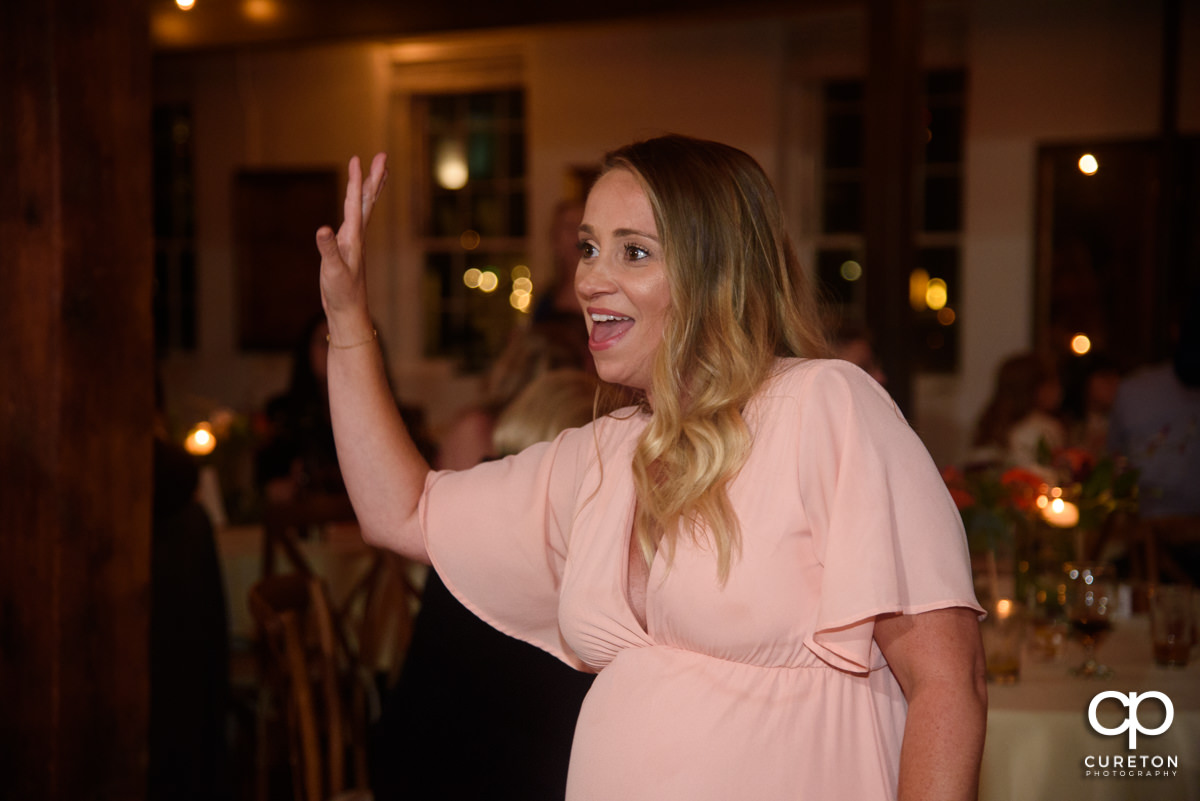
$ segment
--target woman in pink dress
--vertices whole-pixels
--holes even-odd
[[[511,457],[461,472],[432,472],[412,444],[394,407],[369,319],[361,235],[385,178],[385,158],[377,155],[366,178],[353,159],[342,227],[318,231],[322,292],[331,330],[329,380],[338,457],[364,534],[371,542],[432,563],[457,597],[489,623],[597,676],[581,711],[571,755],[567,799],[698,801],[705,799],[974,799],[987,709],[977,615],[960,518],[926,451],[885,392],[857,367],[826,358],[816,308],[786,236],[775,194],[760,167],[744,152],[715,143],[668,135],[611,152],[585,207],[575,284],[599,377],[637,393],[633,405]]]

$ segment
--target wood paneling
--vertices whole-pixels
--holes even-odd
[[[148,7],[138,0],[52,1],[0,4],[0,293],[0,654],[0,779],[6,799],[144,798],[151,473],[152,371]]]

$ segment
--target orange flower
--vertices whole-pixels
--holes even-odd
[[[942,470],[941,475],[957,508],[961,511],[975,505],[977,499],[967,490],[965,475],[956,467],[950,466]]]
[[[1031,471],[1023,468],[1011,468],[1002,474],[1000,481],[1003,487],[1008,491],[1010,500],[1015,507],[1023,511],[1033,510],[1037,496],[1042,493],[1045,482],[1042,477]]]

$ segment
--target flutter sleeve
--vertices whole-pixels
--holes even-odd
[[[462,471],[439,471],[429,475],[418,509],[427,551],[444,584],[467,608],[498,630],[533,644],[578,669],[583,665],[562,640],[557,619],[559,590],[567,553],[567,540],[575,502],[581,439],[577,430],[565,432],[552,442],[535,445],[519,454]]]
[[[960,515],[926,449],[886,392],[860,370],[845,362],[831,361],[808,373],[800,391],[801,491],[822,573],[819,606],[813,633],[805,640],[807,647],[832,666],[858,673],[884,666],[885,661],[873,638],[875,616],[896,613],[915,614],[948,607],[966,607],[982,613],[974,594],[969,557]]]

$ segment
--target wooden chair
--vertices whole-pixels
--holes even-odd
[[[309,529],[337,523],[354,523],[356,519],[348,497],[340,494],[311,493],[286,504],[271,504],[264,511],[264,529],[262,563],[262,575],[266,577],[276,573],[276,553],[281,550],[287,562],[298,571],[312,574],[312,569],[299,544],[300,539],[307,535]]]
[[[358,670],[339,653],[333,620],[322,583],[311,575],[287,574],[263,578],[250,592],[250,607],[265,646],[265,673],[259,712],[259,797],[265,799],[269,794],[269,717],[281,708],[286,735],[295,801],[325,801],[331,798],[370,798],[365,770],[365,731],[354,724],[358,716],[345,714],[344,694],[348,684],[358,680]],[[348,795],[347,754],[354,764],[354,794]]]

